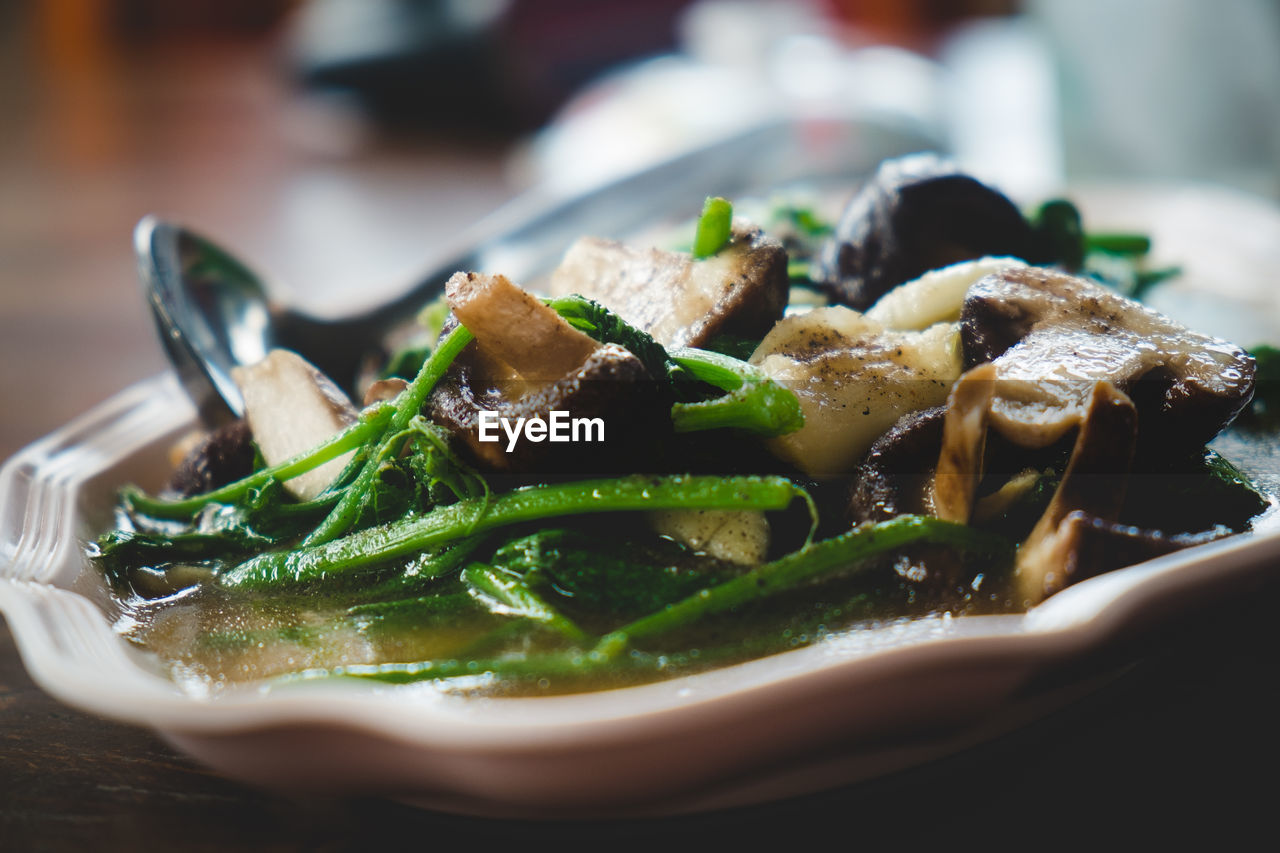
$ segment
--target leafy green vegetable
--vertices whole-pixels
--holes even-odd
[[[1033,262],[1044,263],[1058,263],[1069,270],[1078,270],[1083,266],[1086,249],[1084,231],[1080,214],[1075,205],[1065,199],[1053,199],[1043,203],[1030,218],[1033,237]]]
[[[473,563],[463,571],[463,580],[471,588],[473,596],[485,603],[492,612],[528,619],[541,623],[573,642],[580,642],[586,639],[585,632],[559,612],[541,596],[525,583],[521,577],[480,563]]]
[[[755,366],[721,354],[687,348],[682,348],[671,353],[671,358],[694,377],[729,393],[713,400],[691,403],[676,403],[671,411],[675,432],[688,432],[716,428],[737,428],[765,437],[787,434],[804,427],[804,416],[795,393],[768,378]]]
[[[240,533],[221,531],[216,533],[186,532],[168,536],[161,534],[122,530],[114,530],[99,536],[91,552],[115,584],[127,584],[129,570],[135,567],[159,568],[178,562],[202,562],[231,557],[239,557],[274,544],[273,540],[253,536],[247,531]]]
[[[489,499],[472,499],[437,508],[426,514],[353,533],[341,539],[290,551],[267,552],[251,558],[220,577],[225,586],[259,588],[324,581],[364,570],[466,536],[522,522],[580,514],[637,510],[688,508],[723,509],[784,509],[795,497],[809,498],[804,491],[783,477],[633,476],[623,478],[582,481],[518,489]]]
[[[1142,300],[1154,286],[1182,274],[1182,269],[1179,265],[1149,270],[1145,269],[1136,270],[1133,275],[1132,284],[1129,288],[1127,293],[1132,299]]]
[[[587,617],[631,618],[660,609],[702,588],[736,574],[736,570],[707,557],[699,557],[672,540],[655,537],[644,539],[635,536],[601,535],[572,527],[542,531],[507,542],[494,553],[491,563],[516,574],[529,575],[565,599],[562,607]]]
[[[640,360],[652,378],[660,380],[668,378],[674,366],[669,359],[666,349],[647,333],[629,324],[614,312],[597,302],[575,294],[548,300],[548,305],[576,328],[600,343],[613,343],[624,347]]]
[[[548,303],[574,326],[602,343],[619,343],[638,357],[653,377],[669,377],[672,381],[686,385],[688,377],[731,393],[718,399],[676,403],[672,409],[672,419],[677,433],[728,427],[742,429],[766,437],[793,432],[803,426],[803,417],[795,394],[767,378],[758,369],[744,361],[714,351],[686,348],[670,353],[650,336],[594,301],[575,295],[552,300]],[[682,399],[688,397],[687,388],[681,392]]]
[[[1124,506],[1119,518],[1123,523],[1147,529],[1158,529],[1168,534],[1201,532],[1218,525],[1233,529],[1245,529],[1249,521],[1268,506],[1268,501],[1248,478],[1228,460],[1213,450],[1206,449],[1182,459],[1162,459],[1156,471],[1139,471],[1129,477]]]
[[[1032,229],[1033,248],[1027,260],[1039,264],[1058,264],[1071,271],[1083,270],[1130,298],[1141,299],[1156,285],[1181,273],[1179,266],[1147,270],[1143,264],[1152,247],[1151,238],[1145,234],[1118,232],[1088,232],[1084,229],[1078,209],[1069,200],[1053,199],[1043,203],[1029,218]]]
[[[135,487],[126,486],[120,495],[127,510],[153,517],[167,519],[189,519],[207,505],[217,503],[234,503],[242,499],[250,490],[263,487],[274,481],[283,482],[357,448],[382,432],[392,420],[394,407],[387,405],[369,408],[362,412],[357,422],[329,440],[278,465],[260,470],[246,478],[203,494],[178,500],[167,500],[150,497]]]
[[[903,515],[881,523],[862,525],[842,535],[813,544],[716,586],[700,592],[662,610],[626,625],[601,641],[598,650],[612,655],[633,641],[667,632],[710,614],[723,611],[756,599],[763,598],[819,576],[858,565],[865,567],[867,559],[910,543],[925,541],[989,555],[1006,562],[1012,558],[1012,546],[1004,538],[963,525],[923,516]]]
[[[440,585],[455,577],[457,573],[484,542],[484,536],[467,536],[437,547],[427,548],[392,564],[390,571],[352,574],[344,590],[344,599],[363,604],[382,603],[441,591]],[[339,586],[342,579],[335,578],[327,585]]]
[[[399,378],[407,380],[411,379],[416,375],[432,352],[434,348],[431,344],[424,343],[419,345],[405,347],[396,351],[383,369],[381,378]]]
[[[1266,344],[1251,348],[1250,353],[1255,361],[1255,392],[1248,412],[1254,421],[1263,425],[1271,425],[1280,424],[1280,349]]]
[[[774,201],[769,213],[770,224],[781,223],[788,225],[804,236],[812,238],[824,237],[834,232],[834,225],[824,219],[810,206],[797,203],[791,200],[783,199]]]
[[[793,285],[798,284],[807,286],[812,284],[813,265],[811,261],[799,259],[793,259],[788,261],[787,270],[788,279]]]
[[[330,670],[327,675],[364,677],[397,683],[491,672],[510,677],[584,674],[605,667],[652,667],[654,662],[632,648],[636,641],[650,640],[680,629],[716,613],[777,595],[781,592],[825,576],[866,571],[875,565],[869,559],[914,542],[927,542],[988,555],[997,561],[1009,562],[1013,550],[1008,540],[961,525],[920,516],[901,516],[889,521],[861,526],[841,536],[812,545],[722,583],[704,589],[651,614],[631,622],[602,637],[589,652],[557,652],[483,660],[458,659],[340,667]]]
[[[427,398],[448,368],[473,337],[465,327],[460,325],[449,333],[423,365],[417,376],[395,399],[385,435],[329,515],[307,536],[305,543],[310,546],[318,545],[342,535],[356,523],[375,492],[373,487],[384,461],[397,452],[408,435],[428,435],[427,430],[411,428],[411,422],[418,418]]]
[[[717,253],[728,242],[731,232],[733,208],[729,201],[720,197],[708,197],[705,201],[702,213],[697,223],[692,254],[697,259],[705,259]]]
[[[739,361],[746,362],[758,347],[761,338],[751,338],[725,334],[721,334],[708,341],[702,349],[730,357]]]
[[[1083,243],[1085,252],[1101,252],[1118,255],[1136,256],[1148,254],[1151,249],[1151,240],[1147,235],[1131,233],[1085,233]]]

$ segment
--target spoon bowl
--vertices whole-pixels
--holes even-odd
[[[244,401],[231,375],[234,367],[256,363],[275,347],[297,350],[350,393],[364,359],[378,352],[384,335],[405,313],[401,300],[370,313],[335,320],[318,319],[272,302],[260,278],[229,253],[211,241],[179,225],[148,216],[137,224],[134,235],[140,279],[163,345],[183,385],[205,423],[216,424],[243,415]]]
[[[274,344],[270,304],[264,287],[252,272],[214,244],[178,226],[147,216],[137,224],[134,234],[139,273],[164,349],[204,420],[215,421],[243,414],[243,400],[230,374],[233,367],[261,359]]]

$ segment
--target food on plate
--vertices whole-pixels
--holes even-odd
[[[281,351],[236,372],[246,418],[198,438],[159,493],[123,488],[114,526],[90,547],[128,613],[121,630],[156,654],[187,688],[203,692],[248,680],[351,676],[497,694],[569,692],[629,684],[703,670],[902,620],[1023,611],[1087,577],[1250,529],[1275,500],[1207,445],[1251,405],[1257,364],[1241,347],[1190,330],[1132,298],[1167,272],[1146,270],[1142,237],[1088,234],[1071,203],[1055,199],[1026,217],[1006,197],[934,156],[887,162],[839,213],[786,197],[738,207],[710,198],[684,249],[581,237],[541,282],[513,282],[499,270],[458,270],[424,318],[423,335],[362,393],[360,409],[299,354]]]

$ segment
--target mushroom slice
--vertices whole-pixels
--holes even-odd
[[[936,516],[944,520],[967,524],[973,511],[974,497],[983,469],[983,452],[986,438],[988,414],[995,390],[995,366],[988,363],[972,369],[962,376],[953,387],[948,399],[944,423],[942,443],[933,485],[933,502]]]
[[[962,311],[961,330],[966,365],[994,360],[999,391],[991,407],[991,426],[1023,446],[1040,447],[1054,442],[1083,419],[1095,382],[1108,381],[1132,398],[1141,415],[1145,443],[1186,448],[1204,445],[1238,414],[1253,396],[1254,360],[1236,345],[1191,331],[1156,312],[1088,280],[1047,269],[1030,267],[1007,269],[981,279],[969,289]]]
[[[964,260],[1003,255],[1027,258],[1032,248],[1032,230],[1016,206],[1001,193],[962,173],[951,164],[931,154],[918,154],[884,162],[876,173],[849,202],[835,230],[823,248],[816,271],[833,300],[864,311],[893,288],[935,269]]]
[[[783,314],[788,295],[787,254],[780,243],[741,221],[735,221],[729,242],[713,256],[695,260],[689,254],[652,249],[637,249],[615,241],[586,237],[574,242],[549,280],[552,296],[577,294],[596,300],[668,347],[702,346],[721,333],[757,337],[764,334]]]
[[[670,406],[659,383],[652,380],[642,362],[625,348],[614,344],[600,345],[580,366],[552,382],[538,383],[521,395],[514,392],[520,386],[490,381],[471,359],[461,358],[428,400],[431,418],[457,436],[476,463],[486,470],[513,473],[537,471],[542,474],[632,472],[645,463],[647,454],[670,432]],[[500,441],[480,441],[480,412],[491,411],[511,424],[535,418],[550,419],[553,412],[563,412],[568,419],[599,420],[601,426],[589,425],[591,441],[555,441],[550,434],[542,441],[521,440],[511,447],[508,436],[499,429]]]
[[[815,477],[849,472],[875,440],[906,413],[941,405],[962,368],[955,325],[939,324],[923,331],[891,331],[844,306],[832,306],[785,318],[766,336],[750,359],[768,376],[796,393],[805,419],[804,428],[768,442],[773,453]]]
[[[233,368],[232,375],[244,398],[245,418],[264,461],[269,465],[276,465],[325,441],[354,422],[358,414],[343,392],[320,370],[292,351],[276,349],[255,365]],[[314,499],[340,474],[352,454],[347,453],[285,482],[285,487],[300,500]]]
[[[254,455],[250,428],[244,419],[237,419],[201,436],[188,446],[166,486],[167,491],[179,497],[185,497],[205,492],[248,475],[252,472]]]
[[[1114,522],[1123,504],[1126,481],[1137,441],[1138,413],[1132,401],[1108,381],[1094,384],[1067,467],[1048,507],[1019,549],[1016,566],[1016,586],[1028,607],[1095,571],[1078,559],[1082,517]]]
[[[384,402],[393,400],[408,387],[409,383],[405,379],[398,377],[389,377],[372,382],[365,392],[362,402],[367,407],[379,402]]]
[[[1218,540],[1236,534],[1231,529],[1219,526],[1201,532],[1168,534],[1160,530],[1148,530],[1107,520],[1076,510],[1068,514],[1059,525],[1055,535],[1055,548],[1060,554],[1060,564],[1054,568],[1054,574],[1072,583],[1180,550]]]
[[[496,472],[556,474],[592,471],[598,475],[611,466],[625,472],[627,452],[640,457],[670,430],[670,407],[658,382],[653,381],[643,363],[623,346],[600,344],[571,326],[551,308],[502,276],[457,272],[446,285],[446,297],[458,318],[476,337],[475,345],[466,348],[429,399],[431,418],[452,432],[481,468]],[[481,413],[491,413],[494,419],[485,433],[496,440],[481,441]],[[504,422],[514,430],[523,430],[525,424],[535,424],[535,433],[507,434]],[[575,421],[581,434],[574,439]]]
[[[473,272],[457,272],[449,279],[445,288],[446,299],[455,316],[475,337],[480,348],[488,355],[506,364],[526,380],[556,380],[581,366],[600,344],[573,327],[551,308],[501,275],[485,275]]]
[[[985,276],[1008,268],[1027,266],[1022,260],[1010,257],[985,257],[977,260],[965,261],[927,272],[918,278],[890,290],[865,312],[867,317],[891,329],[906,330],[921,330],[940,322],[959,322],[965,297],[970,287]]]
[[[906,414],[872,444],[852,479],[853,487],[849,508],[849,518],[852,527],[861,523],[887,521],[901,514],[933,515],[934,470],[938,459],[946,411],[943,406]]]
[[[678,510],[655,511],[648,514],[650,525],[658,534],[682,543],[695,551],[705,553],[722,561],[747,566],[760,564],[767,554],[770,541],[769,523],[763,512],[750,510],[727,510],[683,509]]]

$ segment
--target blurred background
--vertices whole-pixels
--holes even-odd
[[[134,280],[130,230],[146,212],[173,217],[216,237],[274,282],[280,297],[322,312],[395,293],[494,209],[520,193],[568,194],[688,149],[757,127],[781,123],[803,136],[805,153],[857,171],[879,156],[921,148],[942,149],[1019,199],[1031,202],[1073,181],[1212,181],[1271,198],[1280,196],[1280,6],[1271,0],[799,0],[192,0],[45,0],[0,6],[0,400],[22,399],[35,357],[58,379],[62,392],[38,406],[7,406],[0,427],[0,459],[126,384],[163,368]]]
[[[1080,184],[1208,183],[1273,204],[1280,196],[1280,2],[1268,0],[273,0],[0,0],[0,461],[133,382],[167,368],[139,293],[131,237],[134,224],[148,212],[179,220],[216,238],[267,278],[281,299],[322,313],[395,294],[516,196],[560,196],[753,128],[784,128],[796,152],[784,167],[866,170],[880,157],[935,148],[1027,204]],[[1050,804],[1094,796],[1103,814],[1175,837],[1185,824],[1259,827],[1267,809],[1235,798],[1267,793],[1250,781],[1274,761],[1274,708],[1269,615],[1227,654],[1195,644],[1216,630],[1210,621],[1160,670],[1150,697],[1066,732],[1056,750],[1040,744],[995,765],[988,783],[958,797],[944,773],[924,811],[949,803],[935,828],[893,787],[859,813],[953,842],[956,826],[1004,826],[1022,804],[1021,832]],[[165,836],[221,849],[335,849],[338,829],[365,849],[368,832],[392,826],[387,805],[298,807],[215,778],[141,730],[91,718],[46,697],[25,675],[8,631],[0,627],[0,849],[134,849]],[[1229,257],[1215,260],[1214,280],[1231,280]],[[1213,242],[1233,222],[1218,222],[1199,241]],[[1202,809],[1219,788],[1229,807]],[[1222,728],[1188,740],[1209,717]],[[1277,247],[1260,231],[1254,255]],[[1097,840],[1097,816],[1076,830]],[[1132,811],[1138,789],[1146,790],[1148,806]],[[1117,755],[1101,775],[1092,761]]]

